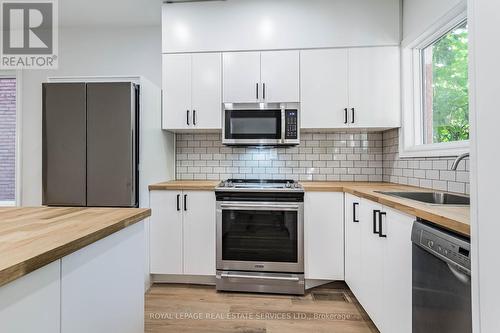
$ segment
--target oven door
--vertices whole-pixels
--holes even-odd
[[[277,108],[275,109],[246,109],[242,110],[234,109],[224,109],[224,115],[223,138],[223,144],[244,145],[250,144],[253,145],[270,145],[283,143],[283,134],[284,110]]]
[[[217,270],[226,270],[304,273],[303,249],[303,203],[243,202],[217,202]]]

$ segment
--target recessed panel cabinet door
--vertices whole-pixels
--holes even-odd
[[[221,129],[222,125],[221,119],[222,107],[222,78],[221,57],[221,53],[201,53],[192,55],[192,124],[195,129]]]
[[[183,235],[184,274],[191,275],[215,275],[215,246],[216,242],[215,227],[216,216],[215,209],[215,195],[213,191],[183,191]]]
[[[265,102],[299,102],[299,51],[269,51],[261,53],[261,99]]]
[[[179,191],[150,191],[150,206],[152,209],[152,214],[150,220],[150,265],[152,274],[183,274],[183,248],[182,203],[182,193]]]
[[[301,112],[301,128],[343,128],[348,126],[345,111],[349,104],[348,97],[348,49],[330,49],[328,50],[305,50],[300,52],[300,74]]]
[[[163,103],[162,110],[163,114],[162,125],[162,129],[184,129],[189,128],[192,124],[191,101],[191,54],[164,54],[162,66],[163,66],[162,85]]]
[[[259,101],[262,96],[261,93],[261,79],[260,75],[261,57],[261,52],[229,52],[223,54],[223,101],[231,103],[250,103]]]
[[[349,119],[351,127],[365,128],[370,127],[400,127],[400,60],[398,47],[371,47],[369,48],[355,48],[349,49],[349,104],[350,108],[354,108],[354,118]]]
[[[343,193],[333,192],[306,192],[304,200],[304,238],[305,260],[305,278],[310,279],[339,280],[344,280],[344,216],[343,212],[344,206]]]

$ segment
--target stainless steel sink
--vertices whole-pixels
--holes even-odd
[[[408,199],[430,204],[441,205],[459,205],[470,206],[470,198],[467,196],[457,195],[449,193],[433,192],[395,192],[377,191],[377,193]]]

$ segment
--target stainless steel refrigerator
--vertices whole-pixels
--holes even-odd
[[[139,119],[139,87],[132,82],[109,82],[87,83],[79,82],[75,83],[44,83],[42,87],[43,93],[43,167],[43,204],[51,206],[137,207],[138,203]]]

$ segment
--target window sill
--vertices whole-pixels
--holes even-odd
[[[16,206],[16,202],[14,201],[0,201],[0,207],[12,207]]]
[[[400,158],[412,158],[453,157],[457,156],[461,154],[469,152],[469,141],[464,141],[462,142],[442,143],[438,144],[416,145],[418,146],[409,147],[401,149],[399,153]]]

